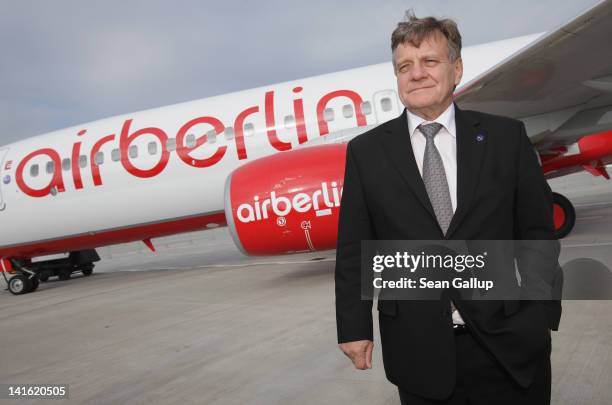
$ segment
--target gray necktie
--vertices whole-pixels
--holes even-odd
[[[431,203],[438,222],[444,234],[446,234],[452,218],[453,212],[449,189],[443,164],[442,159],[434,143],[434,137],[443,126],[435,122],[428,124],[422,124],[418,127],[426,139],[426,144],[423,163],[423,180]]]
[[[426,139],[426,144],[423,163],[423,180],[437,219],[442,230],[445,235],[453,216],[452,205],[447,181],[445,171],[441,157],[434,143],[434,137],[443,126],[436,122],[428,124],[422,124],[418,127]],[[456,310],[454,302],[450,299],[451,309],[451,313]]]

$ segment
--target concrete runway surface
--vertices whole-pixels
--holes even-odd
[[[384,376],[377,329],[373,370],[356,371],[336,346],[333,273],[334,251],[272,258],[246,258],[236,250],[225,228],[153,240],[159,253],[151,254],[141,242],[99,249],[103,260],[90,278],[75,275],[72,280],[63,282],[52,279],[33,294],[15,296],[0,290],[0,384],[69,384],[69,399],[53,403],[136,404],[340,404],[400,404],[396,389]],[[564,301],[560,330],[553,333],[552,369],[553,373],[552,404],[612,404],[612,301]],[[550,182],[553,188],[563,193],[576,204],[578,219],[574,233],[563,242],[562,265],[573,257],[593,257],[612,268],[612,183],[581,174]],[[0,403],[38,403],[42,400],[0,400]]]

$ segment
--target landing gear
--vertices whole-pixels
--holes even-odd
[[[40,281],[46,282],[51,276],[57,276],[59,280],[65,281],[71,279],[73,273],[81,273],[85,276],[90,276],[93,272],[94,266],[94,262],[101,260],[94,249],[82,251],[73,252],[66,258],[29,263],[28,266],[39,275]]]
[[[17,263],[13,262],[12,263],[15,275],[10,278],[7,278],[6,273],[2,272],[4,278],[8,286],[10,292],[15,295],[20,295],[35,291],[39,285],[38,275],[32,271],[24,268]]]
[[[0,270],[8,286],[9,291],[15,295],[20,295],[35,291],[38,287],[40,282],[46,282],[52,276],[56,276],[61,280],[68,280],[72,277],[72,273],[79,272],[86,276],[90,276],[93,272],[95,262],[101,260],[94,249],[75,252],[71,252],[68,258],[33,262],[29,259],[18,260],[14,259],[2,259],[2,266]],[[13,275],[10,279],[7,276],[7,272]],[[6,267],[4,263],[9,263]]]
[[[560,194],[553,192],[553,216],[556,234],[557,239],[563,238],[571,232],[575,224],[576,217],[575,210],[571,202],[567,198]]]
[[[72,269],[68,267],[58,270],[58,279],[62,281],[69,280],[71,277]]]
[[[34,292],[38,287],[40,282],[39,281],[38,277],[34,277],[30,279],[31,284],[30,288],[30,292]]]
[[[8,288],[11,293],[15,295],[19,295],[27,293],[30,289],[30,283],[26,276],[20,274],[16,275],[9,279],[8,284]]]
[[[94,264],[91,264],[82,266],[81,267],[80,269],[84,277],[90,276],[93,272]]]

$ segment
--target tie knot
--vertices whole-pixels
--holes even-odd
[[[439,131],[442,127],[442,125],[436,122],[431,123],[418,125],[420,130],[426,138],[427,139],[433,139],[433,138]]]

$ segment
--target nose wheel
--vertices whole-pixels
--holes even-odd
[[[29,283],[26,277],[22,275],[17,275],[9,279],[8,286],[10,292],[15,295],[20,295],[24,293],[29,290]]]
[[[6,272],[2,272],[4,278],[11,293],[15,295],[20,295],[35,291],[39,285],[39,280],[37,274],[15,263],[12,263],[15,274],[11,278],[7,278]]]

